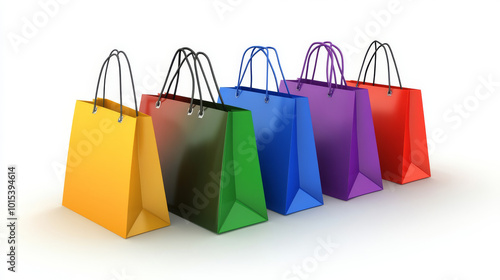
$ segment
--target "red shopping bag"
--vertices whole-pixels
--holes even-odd
[[[421,90],[402,87],[398,71],[392,50],[388,44],[374,41],[369,47],[365,55],[357,81],[347,81],[347,85],[368,89],[381,167],[382,178],[396,183],[403,184],[417,180],[430,177],[430,169]],[[375,84],[376,58],[377,53],[380,49],[384,50],[386,56],[388,69],[388,85]],[[398,77],[399,87],[391,86],[388,51],[389,51]],[[374,78],[372,83],[366,83],[366,75],[372,60],[374,64]],[[366,67],[363,81],[359,82],[367,56],[373,45],[375,50]]]

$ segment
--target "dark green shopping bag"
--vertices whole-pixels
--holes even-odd
[[[152,116],[169,211],[214,232],[221,233],[268,220],[251,112],[243,109],[216,103],[213,98],[208,81],[202,67],[199,56],[206,57],[216,88],[218,88],[209,58],[203,53],[196,53],[189,49],[184,48],[178,50],[175,54],[161,92],[163,93],[176,58],[179,59],[178,68],[171,80],[168,89],[176,81],[174,94],[142,95],[140,111]],[[193,89],[191,98],[176,96],[181,67],[186,64],[191,72]],[[199,81],[200,72],[202,74],[213,102],[202,101],[201,88]],[[196,84],[200,95],[199,99],[194,98]]]

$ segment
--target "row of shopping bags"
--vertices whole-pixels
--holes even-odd
[[[243,54],[236,87],[219,87],[209,57],[204,53],[182,47],[174,54],[160,94],[143,94],[138,109],[130,61],[123,51],[113,50],[101,66],[94,101],[77,101],[70,139],[63,200],[63,205],[115,233],[125,238],[170,225],[169,211],[209,230],[220,233],[267,221],[267,209],[286,215],[324,204],[322,194],[345,200],[383,189],[382,178],[402,184],[430,176],[421,93],[417,89],[402,88],[390,45],[374,41],[367,50],[357,82],[344,79],[344,62],[341,50],[330,42],[315,42],[307,51],[301,75],[297,80],[286,80],[275,48],[255,46],[248,48]],[[378,50],[384,50],[388,68],[391,57],[399,79],[399,87],[392,86],[389,73],[388,85],[374,84],[365,82],[370,64],[376,65]],[[120,90],[120,104],[105,99],[106,77],[111,60],[118,62]],[[122,69],[124,60],[129,73],[136,108],[122,106]],[[256,89],[252,84],[255,56],[265,57],[266,71],[266,89]],[[326,50],[326,81],[314,80],[319,53]],[[191,98],[177,95],[181,76],[191,78]],[[276,91],[269,90],[269,74],[275,79]],[[365,68],[365,62],[373,46],[374,50]],[[203,93],[210,95],[211,102],[203,99]],[[249,75],[250,86],[242,86]],[[97,97],[101,87],[104,98]],[[364,69],[364,79],[359,80]]]

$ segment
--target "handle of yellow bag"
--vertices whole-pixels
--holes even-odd
[[[372,84],[375,85],[376,65],[376,55],[379,49],[383,47],[386,57],[387,66],[388,74],[388,95],[390,96],[392,95],[390,75],[390,69],[389,56],[386,47],[389,49],[399,82],[399,86],[402,90],[402,86],[400,77],[396,62],[394,56],[393,52],[390,46],[386,43],[382,43],[376,40],[371,43],[366,52],[361,67],[356,85],[358,87],[360,79],[364,66],[367,56],[373,45],[375,50],[369,61],[365,70],[363,82],[364,85],[366,81],[366,76],[370,65],[372,60],[374,61],[374,74]],[[379,45],[377,48],[377,44]]]
[[[105,102],[105,89],[106,83],[107,73],[109,62],[112,57],[116,57],[118,63],[119,71],[120,96],[120,116],[118,120],[121,123],[123,119],[123,113],[122,90],[122,82],[121,69],[120,54],[122,54],[126,59],[129,70],[134,99],[135,106],[136,116],[138,116],[138,110],[136,96],[134,81],[130,63],[128,58],[125,52],[113,49],[107,59],[103,63],[98,79],[94,101],[93,113],[97,113],[97,99],[100,82],[104,70],[103,93],[103,107]]]

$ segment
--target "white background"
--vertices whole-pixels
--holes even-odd
[[[2,0],[0,6],[0,112],[1,174],[9,164],[17,165],[19,190],[18,273],[7,272],[6,255],[7,227],[0,226],[0,279],[194,279],[418,279],[435,280],[500,279],[500,186],[498,178],[500,101],[499,1],[472,1],[468,2],[389,0],[365,1],[231,1],[226,0],[168,1],[20,1]],[[65,163],[75,100],[92,100],[101,63],[113,47],[125,50],[130,57],[138,90],[137,95],[158,92],[174,50],[185,45],[206,52],[212,59],[220,86],[235,86],[242,52],[250,45],[269,45],[277,48],[287,79],[298,78],[307,47],[314,41],[330,40],[342,49],[346,57],[346,78],[355,80],[366,48],[373,39],[390,43],[395,53],[404,86],[422,89],[431,157],[432,178],[401,186],[384,181],[385,190],[345,202],[325,196],[324,206],[287,216],[269,212],[269,222],[217,236],[172,214],[172,226],[125,240],[61,206]],[[0,217],[6,217],[6,175],[2,175],[0,202]],[[319,260],[314,259],[322,241],[335,243],[335,247]],[[488,90],[481,80],[499,81]],[[109,98],[118,100],[118,93],[110,87]],[[380,82],[386,79],[385,68],[379,68]],[[297,265],[305,274],[294,275],[292,271]],[[58,3],[45,9],[43,3]],[[125,105],[132,106],[131,99],[125,99]]]

